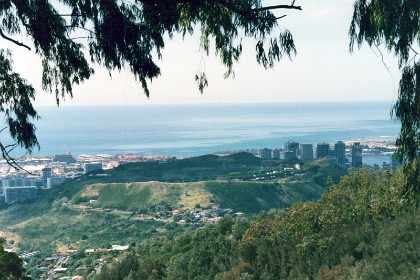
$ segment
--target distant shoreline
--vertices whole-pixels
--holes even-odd
[[[76,105],[63,102],[60,106],[43,104],[36,105],[36,108],[49,108],[47,109],[55,108],[58,110],[76,108],[90,108],[94,107],[99,108],[113,108],[136,107],[167,107],[190,106],[192,107],[197,106],[240,106],[254,106],[277,105],[306,105],[310,104],[314,105],[325,104],[356,104],[379,103],[385,103],[390,105],[390,110],[392,105],[396,101],[390,100],[354,100],[350,101],[320,101],[286,102],[273,102],[275,103],[267,102],[238,102],[216,103],[218,102],[210,103],[153,103],[121,104],[84,104],[82,105],[78,104]]]

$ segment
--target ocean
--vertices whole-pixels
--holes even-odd
[[[399,131],[399,125],[390,118],[391,101],[383,102],[302,103],[268,104],[229,104],[185,105],[100,106],[90,107],[37,107],[41,119],[35,122],[37,129],[37,134],[41,149],[32,151],[34,155],[50,155],[70,152],[74,155],[87,154],[93,155],[103,154],[136,153],[154,155],[185,156],[193,156],[223,151],[269,148],[283,148],[286,141],[293,140],[302,143],[314,143],[326,142],[332,144],[339,141],[366,139],[382,141],[395,141]]]

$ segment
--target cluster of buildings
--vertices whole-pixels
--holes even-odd
[[[71,256],[80,252],[77,250],[71,250],[69,249],[61,255],[54,255],[50,257],[46,257],[38,269],[40,272],[44,273],[41,279],[59,279],[78,280],[82,280],[85,278],[79,275],[75,276],[64,276],[70,274],[71,274],[70,270],[67,266]],[[129,249],[131,247],[128,245],[112,245],[112,248],[107,248],[85,249],[83,252],[86,254],[96,253],[105,254],[111,251],[124,251]],[[75,269],[74,273],[81,274],[85,274],[90,271],[91,272],[93,271],[99,274],[103,264],[101,261],[98,265],[95,260],[94,262],[95,266],[89,268],[85,266],[80,266]],[[20,254],[19,257],[27,261],[32,257],[38,254],[40,252],[30,252],[28,253]]]
[[[191,224],[200,222],[211,223],[216,223],[222,219],[226,214],[233,215],[236,217],[240,217],[245,214],[241,212],[235,212],[230,208],[221,208],[219,204],[214,204],[209,207],[203,208],[201,206],[190,209],[184,209],[179,205],[167,206],[161,205],[157,205],[153,214],[158,220],[166,220],[168,219],[181,224]]]
[[[133,162],[156,161],[166,161],[172,159],[172,157],[166,156],[149,156],[134,154],[104,155],[106,154],[93,156],[87,155],[81,155],[73,157],[70,153],[44,157],[26,157],[16,161],[23,168],[23,172],[14,170],[5,162],[0,162],[0,203],[13,204],[36,199],[40,189],[50,189],[57,185],[61,184],[66,178],[74,178],[92,171],[117,167],[120,163]],[[261,159],[298,159],[304,161],[323,158],[327,158],[342,168],[354,167],[355,168],[363,166],[362,156],[365,152],[364,147],[360,142],[347,143],[347,148],[345,142],[339,141],[333,145],[327,143],[309,144],[303,144],[290,140],[285,143],[283,149],[274,149],[264,148],[259,151]],[[391,157],[391,163],[384,167],[395,167],[399,165],[398,161],[393,157]]]
[[[335,164],[344,169],[349,167],[358,168],[363,166],[363,145],[359,142],[353,142],[347,149],[345,142],[339,141],[333,145],[323,142],[324,143],[319,143],[315,146],[312,144],[301,144],[294,141],[290,140],[285,143],[284,149],[273,149],[265,148],[260,150],[260,157],[263,159],[299,159],[303,161],[326,158],[334,162]],[[395,159],[391,159],[391,166],[385,166],[388,167],[395,166],[399,164]],[[349,154],[349,157],[345,156]],[[348,159],[351,158],[351,161]]]
[[[0,202],[5,202],[6,204],[10,204],[22,202],[30,200],[36,199],[38,191],[38,189],[49,189],[64,182],[65,178],[62,176],[52,175],[52,168],[46,167],[41,170],[40,174],[19,173],[13,174],[8,174],[0,178]]]
[[[58,154],[53,156],[35,157],[26,157],[15,160],[22,170],[15,170],[4,161],[0,162],[0,203],[13,204],[33,200],[35,200],[40,190],[46,190],[63,183],[66,178],[75,178],[91,171],[113,168],[124,162],[132,162],[158,160],[165,160],[169,158],[164,156],[147,156],[130,154],[108,155],[98,155],[94,156],[86,155],[80,155],[75,157],[69,153],[65,154]]]

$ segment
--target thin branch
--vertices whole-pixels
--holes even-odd
[[[95,32],[87,28],[80,26],[74,26],[68,25],[64,27],[69,28],[76,28],[84,30],[92,34],[95,34]]]
[[[418,55],[418,52],[413,49],[411,45],[409,45],[409,48],[416,54],[414,55]]]
[[[267,10],[274,9],[295,9],[302,10],[301,6],[294,6],[294,0],[292,4],[293,5],[282,5],[270,6],[252,9],[245,10],[241,10],[239,9],[231,3],[227,1],[220,1],[220,4],[224,6],[233,12],[237,13],[239,15],[246,17],[250,17],[262,20],[267,20],[265,21],[272,20],[273,21],[286,17],[286,15],[283,15],[279,17],[271,18],[260,17],[255,15],[254,13],[256,13]]]
[[[282,18],[286,17],[288,15],[283,15],[283,16],[272,18],[268,18],[256,16],[253,16],[253,18],[254,18],[265,21],[275,21]]]
[[[384,56],[382,52],[379,47],[379,44],[375,44],[377,43],[374,44],[379,53],[380,54],[376,56],[380,56],[381,58],[382,63],[385,67],[388,73],[391,78],[393,84],[394,94],[394,99],[397,94],[395,81],[393,76],[388,66],[384,60]]]
[[[27,48],[29,50],[30,50],[32,49],[28,46],[11,38],[5,35],[1,29],[0,30],[0,36],[7,40],[12,42],[19,46],[21,46]]]
[[[94,37],[88,36],[78,36],[80,37],[76,37],[70,38],[70,40],[85,39],[90,39]]]
[[[0,148],[2,155],[2,156],[6,161],[7,164],[17,170],[23,171],[31,175],[33,175],[34,174],[21,167],[12,156],[10,156],[10,152],[14,150],[17,146],[17,144],[15,144],[4,146],[1,142],[0,144]],[[11,148],[8,150],[9,146]]]
[[[17,162],[10,154],[14,149],[18,147],[18,145],[17,143],[11,144],[4,146],[3,143],[0,142],[0,149],[3,159],[5,159],[7,164],[17,170],[23,171],[31,175],[35,175],[22,167]],[[4,131],[8,127],[2,127],[4,128],[0,129],[0,133]]]
[[[79,14],[60,14],[57,16],[66,17],[80,17],[83,15]]]
[[[287,5],[273,5],[275,6],[270,6],[258,8],[251,9],[251,12],[259,12],[268,10],[281,9],[293,9],[302,10],[301,6]]]

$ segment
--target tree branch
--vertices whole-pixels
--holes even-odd
[[[274,9],[295,9],[302,10],[301,6],[294,6],[294,0],[291,5],[279,5],[257,8],[245,10],[241,10],[236,7],[230,3],[231,2],[221,0],[220,3],[222,5],[234,12],[240,15],[247,17],[251,17],[256,18],[262,20],[277,20],[286,17],[286,15],[282,15],[282,16],[270,19],[268,18],[260,17],[253,15],[253,13],[257,13],[263,11]]]
[[[21,167],[12,156],[10,156],[10,152],[14,150],[17,146],[17,144],[8,145],[4,146],[0,141],[0,150],[3,158],[5,159],[7,164],[17,170],[23,171],[31,175],[33,175],[34,174]],[[4,129],[0,130],[3,131]]]
[[[83,15],[79,14],[59,14],[59,16],[64,17],[80,17]]]
[[[19,46],[21,46],[27,48],[29,50],[30,50],[32,49],[28,46],[11,38],[5,35],[1,29],[0,30],[0,36],[7,40],[12,42]]]
[[[409,47],[415,54],[416,55],[418,55],[418,52],[414,50],[412,46],[410,44]]]
[[[279,9],[293,9],[302,10],[301,6],[287,5],[273,5],[275,6],[270,6],[258,8],[251,9],[251,12],[259,12],[268,10]]]
[[[68,25],[64,27],[69,28],[78,28],[86,31],[92,34],[95,34],[95,32],[89,29],[82,26],[74,26]]]
[[[78,36],[80,37],[76,37],[70,38],[71,40],[84,39],[90,39],[94,37],[88,36]]]

